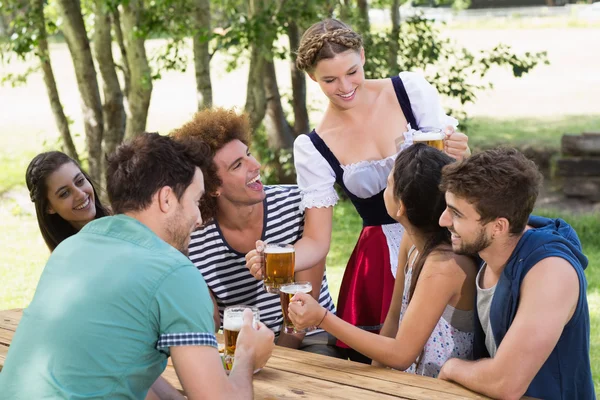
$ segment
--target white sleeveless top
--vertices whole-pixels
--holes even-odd
[[[473,311],[460,310],[447,304],[442,316],[434,328],[431,335],[426,343],[422,355],[405,372],[437,378],[444,362],[451,358],[472,359],[473,341]],[[405,267],[405,278],[400,319],[401,323],[408,306],[408,300],[414,262],[418,257],[418,253],[413,245],[409,251],[408,260]],[[412,253],[415,253],[414,257],[410,260]]]

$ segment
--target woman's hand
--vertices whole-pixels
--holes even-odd
[[[247,253],[245,257],[246,261],[246,266],[249,270],[252,275],[258,280],[264,280],[264,245],[263,241],[259,240],[256,243],[256,248]]]
[[[469,156],[470,154],[470,150],[468,146],[468,136],[463,133],[455,131],[454,126],[448,126],[445,131],[446,136],[445,145],[445,152],[450,156],[454,158],[459,161]]]
[[[294,325],[297,330],[301,330],[312,327],[315,327],[320,324],[326,311],[310,294],[300,293],[296,293],[289,304],[288,310],[288,314]]]

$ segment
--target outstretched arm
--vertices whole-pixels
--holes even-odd
[[[289,314],[295,325],[301,328],[318,324],[325,315],[320,327],[324,329],[354,349],[380,363],[401,370],[407,369],[416,359],[421,352],[450,299],[460,290],[465,278],[461,268],[453,261],[434,261],[430,255],[419,280],[412,300],[401,323],[395,338],[387,337],[370,333],[351,325],[330,313],[325,314],[324,310],[309,296],[301,294],[296,294],[293,300],[301,300],[303,304],[296,301],[292,302],[289,307]],[[455,265],[447,266],[451,262]]]

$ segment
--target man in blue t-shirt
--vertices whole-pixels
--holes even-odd
[[[457,382],[466,387],[494,398],[519,398],[523,395],[546,399],[595,399],[590,363],[590,326],[584,270],[588,263],[576,233],[565,221],[531,216],[542,178],[535,164],[516,150],[505,148],[486,151],[444,168],[441,187],[446,193],[447,208],[440,218],[440,225],[448,228],[452,235],[452,246],[456,253],[477,255],[484,260],[476,280],[477,292],[474,344],[474,361],[451,359],[445,363],[438,377]]]
[[[198,204],[204,192],[202,169],[209,158],[207,151],[200,146],[190,147],[158,134],[142,134],[129,143],[123,144],[108,158],[107,189],[114,215],[89,222],[78,234],[63,241],[52,253],[41,277],[32,302],[25,312],[12,341],[0,379],[1,397],[10,399],[75,398],[79,399],[118,398],[138,399],[151,398],[184,398],[161,377],[170,355],[187,398],[253,398],[252,373],[267,362],[273,347],[273,334],[263,323],[253,328],[251,312],[247,309],[237,343],[234,368],[227,378],[217,348],[212,311],[213,307],[206,284],[186,255],[191,233],[202,222]]]

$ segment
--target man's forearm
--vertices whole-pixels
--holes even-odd
[[[447,361],[442,370],[443,379],[453,381],[469,389],[493,398],[512,399],[519,399],[524,393],[517,393],[512,390],[512,385],[504,379],[507,375],[499,371],[495,367],[493,359],[487,358],[476,361],[468,361],[454,358]]]
[[[230,388],[229,396],[223,396],[223,398],[232,398],[244,400],[245,399],[253,399],[253,389],[252,382],[254,370],[253,359],[249,354],[239,354],[236,350],[234,366],[229,375],[228,381]]]

